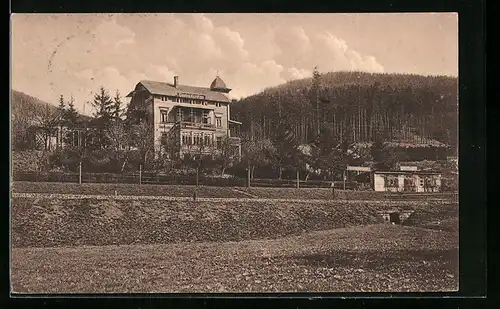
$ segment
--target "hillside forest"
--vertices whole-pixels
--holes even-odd
[[[261,137],[275,139],[282,128],[293,134],[299,144],[314,143],[318,138],[323,139],[346,140],[350,143],[361,142],[373,142],[377,140],[406,142],[418,144],[431,143],[437,141],[455,148],[457,144],[458,106],[458,83],[457,78],[441,76],[426,76],[402,74],[375,74],[359,72],[332,72],[321,75],[316,69],[312,78],[291,81],[237,101],[231,107],[231,116],[242,122],[242,132],[252,138]]]

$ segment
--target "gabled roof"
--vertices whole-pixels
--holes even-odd
[[[143,85],[150,93],[159,95],[174,96],[185,94],[193,94],[200,95],[204,96],[206,100],[212,101],[225,102],[229,103],[231,101],[227,96],[222,93],[203,87],[190,86],[184,85],[178,85],[175,88],[172,84],[161,82],[156,81],[143,80],[139,84]]]

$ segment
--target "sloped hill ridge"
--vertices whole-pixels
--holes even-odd
[[[27,117],[32,118],[43,108],[47,106],[54,111],[57,111],[57,106],[53,104],[44,101],[37,98],[16,90],[11,90],[11,99],[10,103],[12,120],[15,120],[23,116]]]
[[[300,144],[308,143],[315,134],[315,117],[319,117],[319,122],[325,125],[329,135],[346,138],[352,142],[369,141],[381,138],[387,141],[392,140],[386,135],[403,135],[405,139],[414,136],[433,139],[445,144],[455,147],[457,142],[458,110],[458,78],[447,76],[426,76],[407,74],[395,74],[352,72],[330,72],[322,74],[319,79],[320,90],[318,95],[319,113],[315,110],[316,99],[312,78],[308,78],[290,81],[284,84],[266,89],[260,93],[244,98],[234,103],[231,110],[234,118],[243,122],[242,132],[249,134],[261,134],[265,137],[271,137],[278,127],[284,123],[298,138]]]

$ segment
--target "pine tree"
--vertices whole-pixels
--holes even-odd
[[[66,104],[63,95],[60,95],[58,108],[57,111],[58,123],[60,127],[64,126],[66,125],[65,121],[66,115]]]
[[[78,138],[78,133],[75,132],[75,130],[79,125],[79,115],[75,108],[74,103],[74,99],[72,95],[68,103],[68,107],[66,110],[64,117],[64,122],[66,127],[66,131],[64,135],[64,142],[69,145],[75,145]]]
[[[99,93],[96,93],[92,102],[91,103],[95,110],[96,110],[93,115],[95,119],[99,119],[102,123],[107,125],[112,118],[113,110],[113,102],[107,90],[101,85]]]
[[[68,127],[73,129],[79,126],[79,114],[75,108],[74,103],[74,99],[72,95],[68,103],[68,107],[66,113],[65,119]]]
[[[56,117],[57,129],[57,140],[56,144],[57,148],[62,147],[62,143],[65,139],[64,128],[67,125],[66,120],[66,116],[67,112],[66,105],[63,95],[60,95],[59,102],[59,103],[55,117]]]
[[[313,72],[312,86],[311,91],[311,95],[312,105],[315,111],[314,120],[315,131],[314,135],[319,138],[320,132],[320,128],[321,124],[320,117],[320,89],[321,85],[320,84],[321,80],[320,79],[321,75],[318,70],[317,66],[315,66]]]
[[[94,133],[96,146],[100,148],[106,148],[109,144],[106,137],[106,132],[107,128],[111,125],[111,121],[113,117],[113,102],[109,94],[103,86],[101,85],[99,93],[96,93],[92,102],[91,103],[95,110],[93,116],[95,120],[94,123],[95,124]]]
[[[112,111],[112,115],[113,119],[122,119],[122,118],[124,115],[124,111],[123,104],[119,91],[116,91],[115,97],[113,99]]]

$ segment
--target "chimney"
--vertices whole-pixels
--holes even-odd
[[[174,87],[177,88],[178,84],[178,76],[174,76]]]

